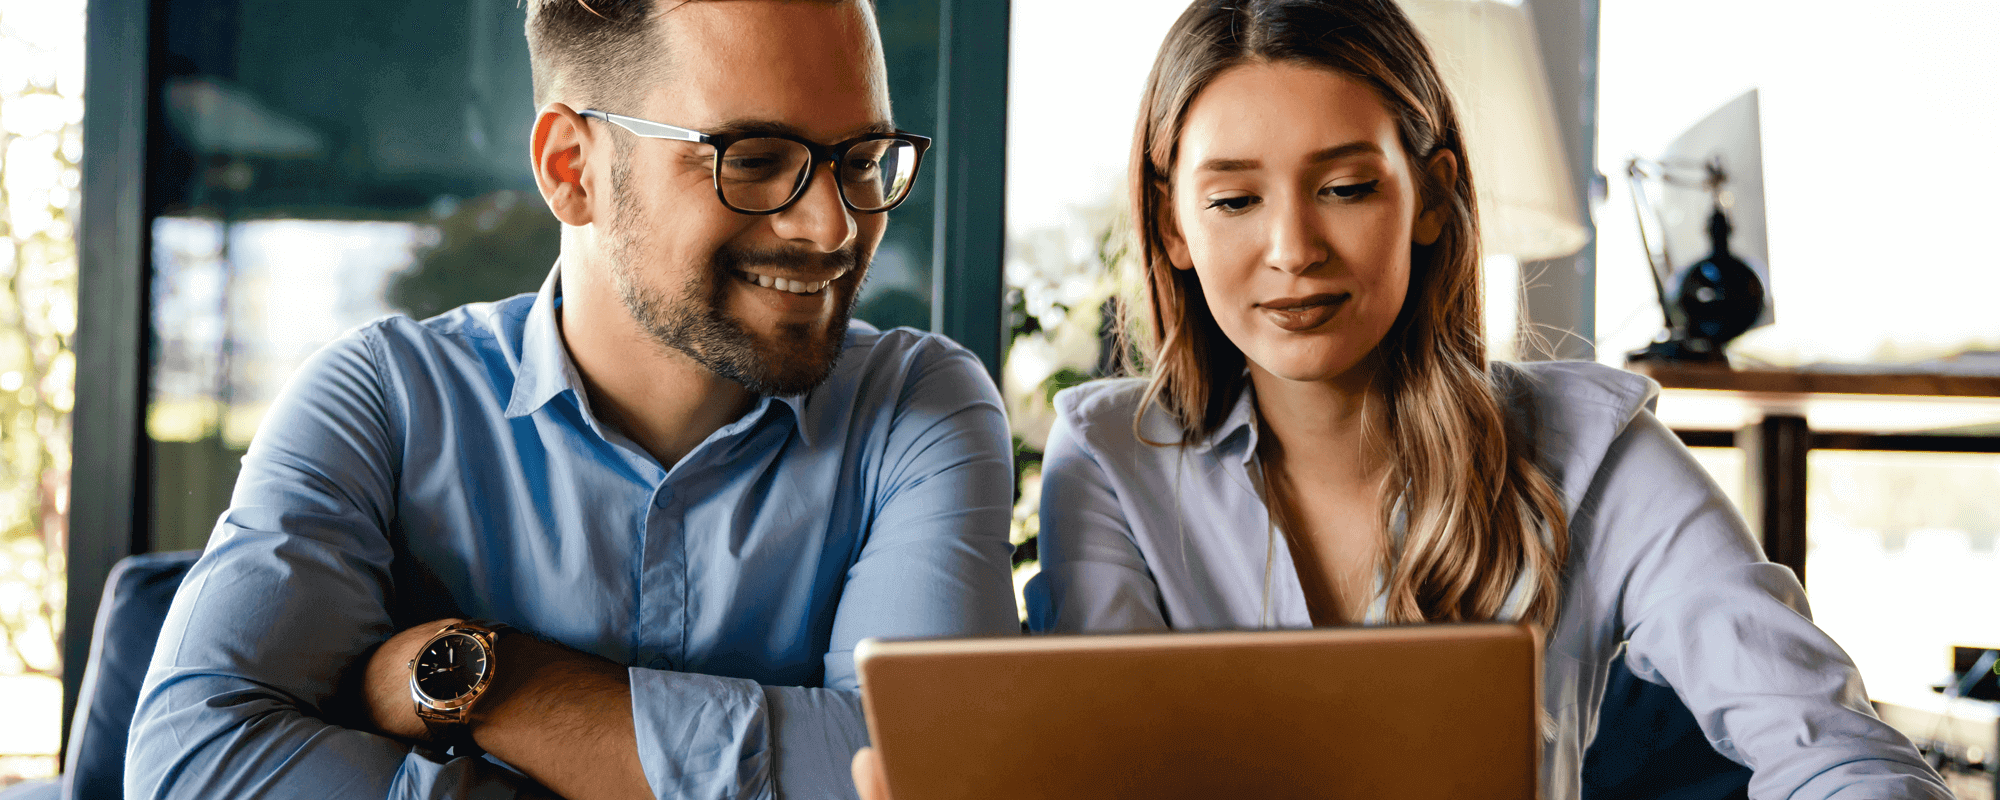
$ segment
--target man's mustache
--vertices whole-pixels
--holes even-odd
[[[715,266],[724,270],[742,271],[749,266],[760,266],[808,273],[847,272],[858,266],[859,257],[857,248],[852,245],[830,253],[821,253],[795,248],[771,248],[759,249],[723,248],[716,252],[713,261]]]

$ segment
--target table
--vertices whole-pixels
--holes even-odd
[[[1635,362],[1627,367],[1662,384],[1657,414],[1688,446],[1741,447],[1746,457],[1745,517],[1762,540],[1767,557],[1794,570],[1801,582],[1805,582],[1806,530],[1806,476],[1811,449],[2000,453],[2000,376],[1929,374],[1925,373],[1756,369],[1737,370],[1718,365]]]
[[[1996,784],[2000,784],[2000,772],[1996,772],[1996,758],[2000,758],[2000,704],[1968,699],[1951,699],[1933,696],[1901,698],[1899,702],[1871,701],[1878,717],[1910,738],[1919,749],[1933,758],[1948,786],[1960,800],[1994,800]]]

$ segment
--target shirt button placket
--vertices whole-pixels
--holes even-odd
[[[643,539],[645,580],[640,601],[642,626],[639,637],[641,664],[650,669],[670,669],[683,649],[685,581],[684,550],[677,538],[682,532],[673,511],[675,491],[664,483],[654,491],[650,511],[645,516]]]

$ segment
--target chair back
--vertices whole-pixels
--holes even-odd
[[[1671,688],[1646,682],[1632,674],[1622,656],[1613,660],[1601,709],[1596,737],[1586,751],[1582,773],[1581,800],[1746,800],[1751,770],[1715,752],[1690,711]]]
[[[96,618],[90,650],[72,723],[62,781],[64,800],[121,800],[128,731],[138,697],[170,604],[183,578],[201,553],[190,550],[133,555],[119,561],[110,572]]]

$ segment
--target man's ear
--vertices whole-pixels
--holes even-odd
[[[1459,167],[1455,152],[1448,150],[1439,150],[1432,158],[1426,168],[1430,179],[1430,185],[1437,188],[1438,193],[1418,215],[1413,228],[1412,241],[1421,247],[1434,244],[1441,234],[1443,225],[1450,211],[1452,190],[1456,183]]]
[[[585,166],[592,139],[592,132],[585,119],[564,103],[554,102],[543,107],[536,120],[531,141],[531,168],[539,190],[552,212],[564,224],[579,227],[593,222],[591,195],[596,187]]]
[[[1166,255],[1174,268],[1183,270],[1192,269],[1194,265],[1185,239],[1178,223],[1178,215],[1175,209],[1171,193],[1162,189],[1159,192],[1160,201],[1156,207],[1155,224],[1166,250]]]

